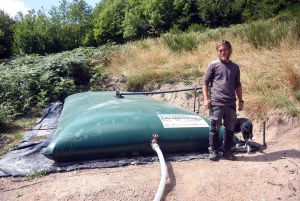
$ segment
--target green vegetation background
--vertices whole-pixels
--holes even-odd
[[[295,6],[299,5],[299,0],[220,0],[216,1],[206,0],[102,0],[93,8],[83,0],[74,0],[70,2],[66,0],[62,0],[58,6],[53,6],[49,11],[42,8],[38,11],[32,10],[26,15],[19,13],[12,18],[2,10],[0,10],[0,59],[8,58],[15,54],[36,54],[43,55],[65,51],[72,50],[79,47],[96,47],[108,44],[123,44],[129,41],[152,37],[158,37],[162,34],[170,32],[191,31],[202,31],[208,28],[228,27],[232,25],[246,23],[258,20],[265,20],[275,17],[284,10],[288,9],[285,14],[281,14],[283,20],[288,20],[294,16]]]

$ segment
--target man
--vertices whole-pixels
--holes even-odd
[[[238,104],[238,110],[240,111],[243,109],[242,88],[240,81],[240,70],[238,65],[230,60],[230,56],[232,52],[231,43],[225,40],[223,40],[217,43],[216,48],[219,59],[210,63],[207,69],[203,84],[203,88],[204,104],[205,108],[210,109],[210,119],[211,121],[209,139],[209,159],[214,161],[217,160],[219,147],[218,146],[218,140],[222,119],[225,130],[223,144],[221,148],[223,152],[224,157],[230,160],[234,160],[235,158],[230,149],[231,148],[232,140],[234,133],[234,121],[236,117],[236,95],[239,101]],[[211,87],[210,99],[209,100],[208,87]]]

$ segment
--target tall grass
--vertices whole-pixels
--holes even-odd
[[[192,32],[191,33],[173,34],[170,33],[162,35],[161,37],[161,41],[165,44],[172,50],[179,53],[184,50],[189,51],[195,50],[197,47],[198,43],[197,39],[197,35]]]
[[[300,71],[299,66],[300,60],[298,51],[300,47],[300,38],[298,32],[299,21],[296,19],[288,21],[278,21],[273,20],[252,22],[251,24],[236,25],[228,28],[210,29],[203,32],[191,32],[184,34],[167,34],[158,39],[148,39],[127,44],[129,48],[112,58],[110,64],[105,68],[111,73],[118,73],[127,76],[127,90],[146,90],[142,87],[152,82],[172,82],[180,80],[180,78],[203,77],[207,67],[210,62],[217,59],[215,47],[216,42],[222,39],[226,39],[230,41],[233,47],[232,60],[239,64],[242,72],[241,76],[243,87],[246,110],[250,116],[262,118],[267,118],[268,111],[275,109],[279,109],[284,113],[291,116],[299,116],[300,112],[299,94],[300,92]],[[192,35],[193,41],[193,47],[186,45]],[[201,81],[198,86],[202,86]]]
[[[263,47],[268,48],[278,47],[279,44],[284,40],[288,40],[292,42],[300,41],[299,40],[299,31],[300,33],[299,26],[299,22],[300,18],[299,18],[292,21],[284,22],[280,22],[280,24],[277,24],[275,20],[253,22],[246,27],[244,31],[245,31],[244,36],[247,42],[254,46],[256,49],[259,48]]]

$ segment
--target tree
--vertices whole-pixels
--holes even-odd
[[[18,53],[33,54],[38,54],[43,55],[47,53],[51,52],[52,42],[50,32],[51,25],[49,19],[46,15],[44,10],[42,9],[37,12],[34,10],[29,11],[24,17],[20,12],[16,18],[18,20],[16,23],[14,33],[14,51]]]
[[[57,50],[64,51],[73,49],[86,44],[85,39],[86,41],[86,35],[91,32],[92,28],[92,18],[93,20],[92,11],[92,7],[87,4],[84,0],[74,0],[70,3],[66,0],[62,0],[57,8],[53,6],[49,12],[51,25],[51,35],[53,38],[53,42],[55,45]]]
[[[13,51],[13,36],[14,22],[12,18],[6,13],[2,10],[0,8],[0,59],[8,58],[12,55]]]
[[[241,19],[242,11],[240,5],[234,0],[198,0],[198,5],[199,15],[202,19],[203,22],[204,20],[205,25],[212,28],[223,27],[229,26],[229,25],[233,24],[237,24],[242,22]]]
[[[69,9],[67,13],[68,22],[68,27],[70,30],[69,40],[73,43],[73,48],[78,47],[83,45],[83,40],[85,36],[92,27],[92,8],[83,0],[73,0],[73,2],[69,4]],[[70,43],[70,47],[72,47],[71,45]]]
[[[143,6],[143,0],[127,0],[127,3],[125,9],[124,19],[122,23],[122,27],[124,31],[123,35],[124,39],[131,40],[133,40],[141,38],[145,36],[147,36],[147,32],[150,28],[150,26],[147,18],[146,17],[146,13],[143,11],[145,10]]]
[[[160,34],[165,32],[169,30],[174,19],[174,9],[173,0],[150,0],[149,2],[145,1],[144,1],[146,17],[147,15],[149,18],[149,24],[151,28],[149,32],[149,35],[159,36]]]
[[[107,1],[102,1],[101,4],[98,4],[98,10],[99,14],[95,20],[94,29],[93,28],[95,39],[100,46],[109,42],[113,42],[122,43],[123,41],[123,29],[122,24],[124,20],[125,14],[125,1],[123,0],[105,0]]]
[[[140,1],[132,0],[128,0],[126,7],[125,19],[122,25],[124,30],[124,38],[132,40],[133,39],[139,39],[143,37],[156,37],[165,32],[169,30],[174,20],[173,0],[138,0]]]
[[[18,13],[18,20],[15,27],[14,36],[14,51],[18,53],[23,53],[27,54],[38,53],[37,50],[39,45],[38,44],[38,37],[34,32],[35,26],[34,28],[37,17],[36,14],[34,10],[30,10],[24,17],[22,13]]]
[[[196,23],[200,24],[201,22],[200,18],[198,14],[197,0],[188,0],[190,1],[184,0],[175,0],[173,1],[174,7],[174,16],[173,25],[171,26],[176,26],[181,30],[185,30],[192,24],[196,24]]]
[[[124,39],[138,39],[144,37],[156,37],[163,33],[168,32],[171,28],[175,27],[181,30],[187,29],[191,24],[196,23],[200,23],[200,19],[198,16],[198,8],[195,0],[138,0],[140,1],[132,0],[128,0],[126,6],[125,18],[122,25],[124,30]]]
[[[50,27],[49,32],[49,36],[51,39],[51,45],[49,48],[49,53],[53,53],[60,52],[64,50],[64,45],[62,42],[62,36],[63,32],[61,18],[59,9],[56,7],[52,6],[48,13],[49,15]]]

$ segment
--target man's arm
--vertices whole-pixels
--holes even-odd
[[[209,109],[210,107],[210,101],[208,97],[208,86],[207,85],[203,85],[202,89],[204,101],[204,104],[205,108]]]
[[[239,101],[238,108],[239,111],[242,111],[243,109],[244,104],[242,96],[242,87],[237,87],[236,89],[236,93]]]

